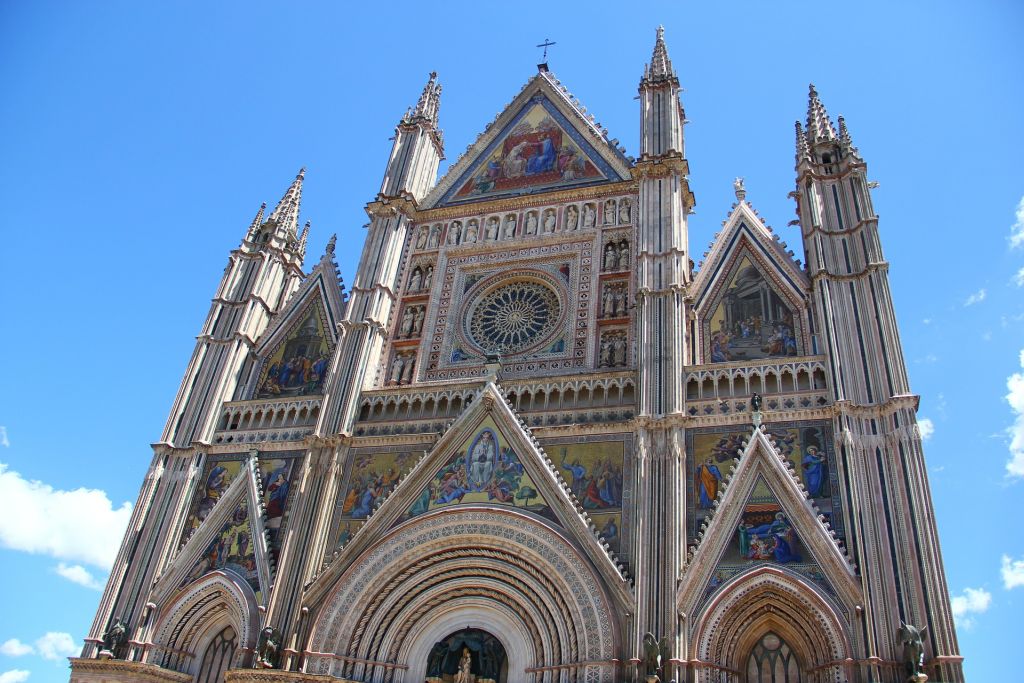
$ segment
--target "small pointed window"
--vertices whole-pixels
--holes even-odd
[[[224,674],[231,666],[238,644],[236,632],[231,626],[227,626],[210,641],[203,656],[199,671],[196,676],[196,683],[219,683],[224,680]]]

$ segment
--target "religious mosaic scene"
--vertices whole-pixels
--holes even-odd
[[[309,225],[300,211],[306,171],[300,170],[274,208],[245,223],[172,406],[84,648],[70,663],[73,683],[330,683],[915,683],[964,681],[925,467],[917,402],[907,377],[865,162],[843,117],[833,120],[813,85],[797,113],[792,190],[801,254],[789,249],[756,211],[741,177],[724,184],[736,203],[709,211],[725,221],[702,259],[695,262],[688,228],[696,204],[684,142],[683,89],[660,27],[646,65],[638,53],[639,154],[631,157],[543,62],[459,158],[444,165],[440,77],[432,72],[394,128],[379,190],[366,204],[367,226],[342,225],[321,254],[306,254]],[[338,256],[362,249],[350,290],[341,279]],[[776,166],[789,179],[791,157]]]

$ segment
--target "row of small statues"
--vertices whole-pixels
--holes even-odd
[[[623,270],[628,270],[630,267],[630,247],[628,239],[623,239],[617,242],[613,241],[607,243],[604,248],[603,261],[603,271],[608,272],[613,272]]]
[[[619,282],[605,285],[602,293],[601,308],[601,316],[606,318],[610,317],[614,318],[627,316],[628,306],[628,285],[624,282]]]
[[[425,306],[407,306],[404,311],[400,326],[400,338],[410,338],[419,337],[422,332],[423,323],[425,318]]]
[[[599,353],[599,367],[618,367],[627,365],[627,340],[625,331],[603,335],[601,339]]]
[[[470,218],[464,227],[462,221],[454,220],[448,226],[447,245],[475,243],[479,240],[490,241],[515,238],[519,220],[515,213],[506,214],[503,221],[497,216],[491,216],[486,220],[482,236],[479,220]],[[529,211],[525,214],[523,235],[554,234],[558,230],[557,210],[549,207],[539,215],[537,211]],[[591,203],[585,203],[581,208],[576,205],[570,205],[565,209],[563,230],[569,232],[582,228],[594,228],[597,221],[597,207]],[[605,202],[602,224],[606,226],[625,225],[630,224],[632,211],[630,199],[624,198],[619,202],[611,198]],[[421,226],[416,233],[415,246],[417,250],[439,248],[443,226],[439,223],[432,226]]]
[[[431,289],[434,267],[429,264],[425,269],[420,266],[416,266],[410,275],[408,287],[408,292],[417,292]]]

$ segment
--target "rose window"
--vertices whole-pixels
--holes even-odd
[[[547,286],[534,282],[517,282],[494,289],[482,296],[470,312],[468,330],[473,341],[485,351],[493,353],[515,353],[541,342],[555,330],[560,315],[560,304],[557,294]]]

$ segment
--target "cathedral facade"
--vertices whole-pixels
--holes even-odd
[[[160,439],[82,655],[72,661],[71,681],[355,681],[379,683],[610,683],[623,681],[864,682],[963,680],[917,424],[865,165],[841,116],[835,125],[812,86],[805,124],[797,123],[794,191],[805,261],[802,265],[756,213],[737,179],[735,203],[702,264],[694,265],[686,224],[693,207],[679,83],[660,30],[640,83],[640,157],[630,158],[544,65],[440,180],[436,177],[445,146],[438,123],[441,89],[433,73],[415,107],[399,120],[379,195],[365,207],[370,218],[357,271],[346,293],[335,264],[335,238],[308,272],[304,265],[307,229],[298,229],[303,171],[268,217],[262,208],[233,251]]]

